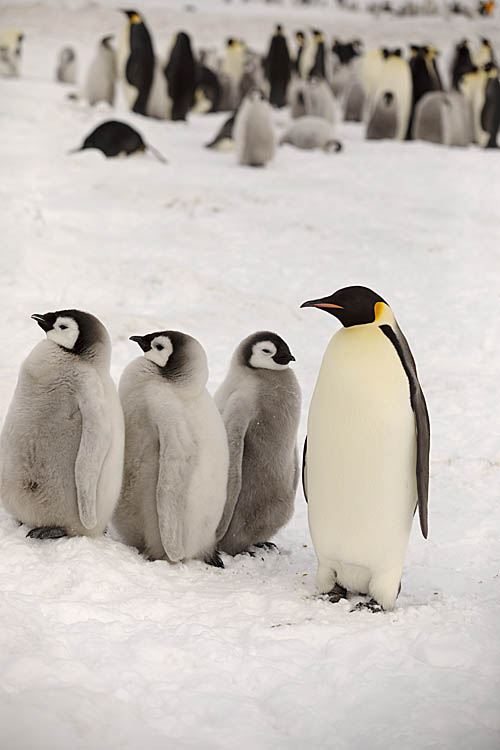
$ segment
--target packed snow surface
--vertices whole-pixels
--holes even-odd
[[[70,2],[63,5],[7,5],[0,12],[0,25],[21,27],[26,35],[21,78],[0,81],[0,164],[2,315],[0,326],[0,419],[6,413],[21,362],[43,334],[29,315],[72,306],[90,311],[102,319],[112,335],[114,379],[139,352],[128,336],[175,327],[196,336],[208,351],[211,392],[223,380],[233,348],[251,331],[270,328],[285,338],[297,360],[294,368],[303,390],[302,444],[310,398],[324,349],[339,323],[319,311],[298,309],[301,302],[349,284],[368,285],[388,300],[413,349],[432,420],[430,540],[424,541],[415,522],[405,564],[401,595],[393,613],[350,612],[357,599],[335,605],[315,596],[315,563],[302,492],[298,491],[294,518],[275,539],[281,552],[225,558],[225,571],[195,561],[177,565],[148,561],[110,535],[97,540],[77,538],[46,542],[25,539],[27,529],[0,510],[0,747],[4,750],[59,748],[109,750],[173,748],[316,749],[414,748],[493,749],[500,743],[500,588],[499,417],[500,155],[490,151],[450,149],[422,143],[365,142],[360,124],[338,126],[343,153],[302,152],[285,145],[264,170],[238,167],[234,153],[214,153],[203,148],[227,115],[190,116],[188,124],[156,121],[102,107],[93,110],[65,97],[72,88],[53,82],[59,48],[73,43],[79,56],[81,80],[100,35],[120,32],[123,20],[113,7]],[[225,37],[237,33],[262,53],[277,19],[290,31],[308,23],[346,40],[357,35],[369,44],[432,41],[442,46],[445,62],[455,41],[489,36],[500,53],[500,32],[491,20],[454,18],[382,19],[325,8],[301,9],[273,5],[199,2],[197,12],[185,13],[180,2],[141,5],[159,51],[165,52],[172,32],[185,28],[199,44],[222,48]],[[166,167],[149,154],[109,161],[96,151],[68,155],[101,120],[117,116],[133,125],[170,160]],[[279,133],[290,121],[286,110],[274,115]]]

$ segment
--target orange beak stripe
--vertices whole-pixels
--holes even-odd
[[[314,306],[326,308],[331,308],[344,309],[343,307],[332,303],[315,303]]]

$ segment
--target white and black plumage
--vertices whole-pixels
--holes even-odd
[[[112,34],[102,38],[97,47],[94,57],[91,62],[88,71],[84,89],[84,96],[91,106],[103,100],[113,106],[115,95],[115,82],[117,74],[116,59],[116,54],[114,49],[111,44]]]
[[[123,417],[116,389],[109,373],[111,350],[109,335],[100,321],[91,314],[77,310],[61,310],[32,316],[46,333],[47,339],[36,345],[21,366],[18,381],[0,437],[0,495],[4,507],[19,521],[33,528],[27,536],[41,538],[81,535],[96,536],[104,532],[119,496],[122,478],[124,438]]]
[[[409,64],[403,57],[399,48],[392,50],[384,48],[381,53],[380,63],[375,66],[378,71],[373,95],[369,102],[366,138],[394,138],[403,141],[407,135],[412,102],[412,78]]]
[[[155,65],[155,59],[151,37],[142,17],[136,10],[124,10],[127,20],[120,41],[118,52],[118,69],[127,103],[130,109],[139,114],[147,115],[147,105],[153,81]]]
[[[124,371],[120,380],[119,391],[125,417],[126,438],[123,488],[114,518],[114,524],[124,541],[154,559],[164,559],[175,562],[198,557],[223,568],[222,562],[215,552],[216,532],[225,505],[228,470],[228,446],[223,421],[212,398],[206,389],[208,369],[205,351],[196,339],[184,333],[167,330],[130,338],[143,348],[144,355],[133,360]]]
[[[291,76],[291,61],[286,39],[283,33],[282,27],[278,25],[271,40],[270,45],[265,61],[265,69],[266,77],[270,85],[270,89],[269,100],[272,106],[279,108],[283,107],[286,102],[286,95]]]
[[[110,120],[102,123],[93,130],[85,139],[81,147],[69,153],[74,153],[88,149],[97,149],[104,153],[106,157],[129,156],[135,153],[141,153],[147,150],[151,152],[160,162],[167,163],[165,157],[153,147],[145,142],[139,132],[126,123],[114,120]]]
[[[272,159],[275,153],[276,144],[271,107],[260,90],[254,89],[246,96],[238,110],[235,118],[233,132],[238,161],[241,165],[256,166],[263,166]]]
[[[317,584],[321,593],[330,593],[335,602],[346,590],[370,595],[383,609],[392,610],[399,592],[402,568],[414,513],[418,506],[422,534],[427,538],[428,528],[427,514],[430,434],[429,419],[413,356],[389,306],[378,294],[365,287],[354,286],[342,289],[327,297],[306,301],[301,307],[316,307],[334,315],[344,326],[332,338],[325,352],[310,406],[303,464],[304,491],[308,502],[309,525],[318,561]]]
[[[215,399],[224,421],[228,436],[230,460],[227,501],[218,531],[218,549],[234,555],[247,550],[253,545],[265,545],[292,516],[299,473],[296,438],[300,414],[301,396],[297,379],[288,365],[294,358],[284,340],[276,334],[268,331],[261,331],[248,336],[236,349],[226,378],[216,393]]]

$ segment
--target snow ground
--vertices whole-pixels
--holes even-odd
[[[0,81],[2,248],[0,254],[3,310],[0,333],[0,420],[6,412],[21,362],[42,334],[29,315],[66,306],[87,309],[100,316],[112,335],[114,379],[137,352],[128,335],[176,327],[195,335],[208,350],[212,392],[223,378],[233,349],[248,332],[268,327],[285,337],[297,359],[295,370],[303,389],[304,405],[299,441],[303,441],[308,405],[324,349],[337,324],[328,316],[299,308],[300,302],[354,282],[369,285],[390,301],[416,357],[432,420],[432,464],[429,541],[423,541],[415,524],[408,551],[401,595],[393,614],[350,613],[352,602],[333,605],[314,597],[315,556],[308,533],[305,504],[299,490],[293,521],[276,537],[282,554],[228,558],[223,572],[198,562],[175,566],[146,560],[112,538],[32,542],[7,514],[0,510],[1,671],[0,746],[3,750],[176,748],[362,750],[369,748],[497,748],[500,740],[499,686],[500,552],[498,389],[500,158],[497,153],[443,148],[421,143],[364,143],[360,125],[340,125],[345,151],[332,157],[283,147],[264,170],[237,167],[233,154],[215,154],[203,148],[226,115],[192,116],[189,123],[160,123],[118,111],[171,160],[167,167],[148,155],[110,162],[95,152],[66,155],[99,122],[115,114],[104,108],[94,111],[65,99],[68,88],[52,82],[57,52],[68,41],[76,45],[84,69],[99,35],[121,28],[121,17],[111,8],[73,3],[64,7],[11,5],[1,8],[0,24],[21,26],[27,34],[22,79]],[[500,51],[500,31],[486,20],[374,19],[364,15],[287,9],[286,23],[320,21],[329,33],[360,36],[369,43],[430,40],[442,44],[445,58],[454,40],[488,34]],[[215,2],[192,13],[151,3],[144,7],[147,21],[164,48],[174,28],[187,28],[202,45],[243,29],[250,44],[263,49],[278,10],[254,4],[226,6]],[[288,122],[285,112],[276,115],[278,127]]]

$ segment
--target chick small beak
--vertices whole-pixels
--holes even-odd
[[[139,344],[139,345],[144,352],[148,349],[149,345],[145,338],[141,336],[134,335],[129,337],[129,340],[133,341]]]

